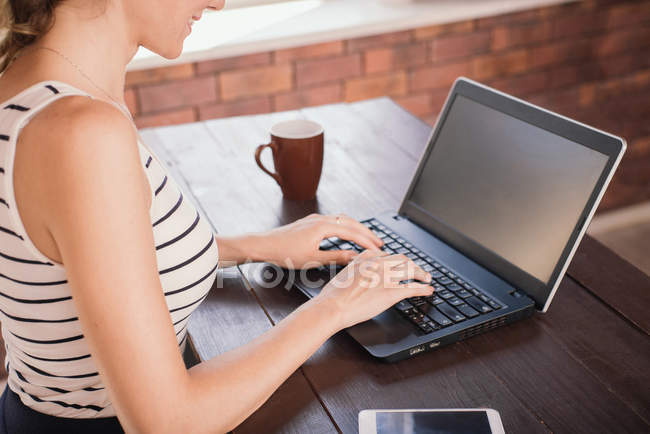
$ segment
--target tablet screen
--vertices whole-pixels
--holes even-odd
[[[377,411],[376,416],[377,434],[492,434],[486,411],[468,411],[422,412],[385,412]]]

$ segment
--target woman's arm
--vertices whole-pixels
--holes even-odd
[[[333,280],[318,297],[308,302],[272,329],[246,345],[203,363],[187,371],[183,364],[158,274],[151,223],[146,201],[150,193],[140,162],[134,135],[128,122],[113,108],[101,102],[57,103],[58,120],[53,123],[35,121],[30,139],[40,140],[43,153],[38,167],[44,218],[62,256],[83,332],[121,423],[128,432],[223,432],[235,427],[264,402],[285,379],[337,330],[372,317],[404,297],[431,294],[432,288],[422,284],[397,285],[399,281],[411,278],[426,280],[430,277],[417,268],[407,267],[404,256],[381,257],[379,251],[364,253]],[[360,271],[366,265],[373,278]]]
[[[351,250],[344,250],[322,251],[318,249],[323,238],[336,237],[352,241],[368,250],[377,250],[384,242],[362,224],[345,215],[327,215],[312,214],[308,216],[291,223],[260,234],[252,234],[236,237],[216,237],[219,248],[219,259],[222,267],[235,265],[245,262],[270,262],[288,268],[312,268],[316,266],[332,262],[345,265],[356,256],[356,252]]]

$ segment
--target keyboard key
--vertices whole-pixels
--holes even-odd
[[[464,299],[469,298],[467,297],[472,297],[472,293],[464,289],[462,289],[456,293],[456,295]]]
[[[484,294],[479,294],[479,298],[483,300],[485,302],[489,302],[491,299],[487,296]]]
[[[385,245],[383,246],[382,246],[381,250],[388,253],[389,254],[394,254],[394,250],[390,248]]]
[[[449,283],[451,284],[446,285],[447,289],[448,289],[455,292],[456,291],[458,291],[462,289],[462,287],[457,284],[453,283]],[[465,291],[464,288],[463,291]]]
[[[432,308],[427,314],[427,316],[434,320],[437,323],[444,327],[448,326],[452,324],[452,321],[441,313],[437,309],[432,307]]]
[[[351,246],[352,244],[353,249],[357,251],[357,252],[361,252],[366,249],[363,248],[363,247],[353,242],[350,242]]]
[[[479,311],[485,313],[492,311],[492,308],[479,299],[473,296],[466,299],[465,300],[466,302]]]
[[[463,286],[468,290],[470,290],[474,288],[468,283],[463,283]]]
[[[328,239],[332,244],[337,245],[338,245],[344,242],[344,241],[337,237],[332,237]]]
[[[497,302],[493,300],[491,300],[487,303],[495,310],[497,310],[501,308],[502,306]]]
[[[391,230],[387,228],[383,229],[383,231],[387,234],[391,234],[395,233]]]
[[[437,262],[433,262],[433,266],[439,269],[440,268],[443,266]]]
[[[424,297],[412,297],[407,300],[413,305],[413,306],[418,307],[423,304],[426,304],[427,302]]]
[[[434,305],[444,302],[444,299],[436,295],[432,296],[431,296],[430,300],[428,300],[430,303]]]
[[[428,322],[430,323],[424,323],[418,324],[418,327],[426,334],[433,332],[435,330],[429,325],[432,323]]]
[[[394,305],[395,308],[400,311],[403,312],[409,309],[411,309],[413,308],[412,304],[408,301],[407,300],[403,300]]]
[[[397,242],[398,242],[403,245],[405,242],[406,244],[406,240],[400,237],[397,238]]]
[[[453,307],[446,303],[441,303],[436,306],[444,315],[450,318],[455,322],[461,322],[467,318],[462,314],[453,308]]]
[[[441,297],[445,299],[448,299],[454,297],[454,294],[451,292],[447,290],[441,290],[443,291],[438,291],[437,294]]]
[[[446,273],[450,271],[446,268],[441,266],[442,267],[437,267],[441,272],[446,274]]]
[[[401,247],[396,250],[396,252],[399,254],[405,254],[409,252],[406,248],[402,247]]]
[[[343,250],[354,250],[354,246],[353,248],[352,244],[346,242],[339,245],[339,248]]]
[[[418,254],[422,252],[418,249],[414,247],[412,247],[410,248],[412,252]]]
[[[426,264],[426,262],[421,268],[426,272],[430,272],[434,270],[434,269],[430,264]]]
[[[432,281],[432,286],[434,287],[435,291],[440,291],[445,290],[445,287],[434,281]]]
[[[479,315],[479,313],[471,307],[466,304],[462,304],[462,305],[457,306],[457,309],[465,315],[470,318],[472,318]]]
[[[449,277],[444,276],[437,279],[436,280],[441,284],[445,285],[453,282],[448,278]]]
[[[404,247],[406,247],[410,249],[414,246],[410,243],[408,242],[404,242],[406,243],[403,243]]]
[[[456,278],[455,281],[460,285],[464,285],[465,281],[464,280],[460,278]]]
[[[373,226],[372,222],[370,221],[364,221],[360,223],[364,224],[366,227],[370,227],[369,228]]]
[[[414,253],[410,252],[406,253],[406,256],[410,259],[414,260],[418,258]]]
[[[421,254],[421,256],[426,262],[431,263],[433,262],[433,259],[431,257],[424,255],[423,257]],[[434,266],[435,268],[435,263],[433,264]]]
[[[396,249],[400,248],[400,245],[399,244],[395,242],[392,242],[388,244],[388,247],[392,249]]]
[[[471,292],[475,295],[480,295],[481,293],[480,291],[475,288],[471,288],[470,291]]]
[[[424,260],[420,259],[416,259],[415,261],[414,259],[414,263],[417,265],[421,267],[427,264]]]
[[[374,229],[371,229],[374,234],[379,237],[386,235],[383,233],[385,232],[372,228]]]
[[[448,272],[446,273],[449,278],[454,279],[457,277],[453,272]]]
[[[375,225],[377,228],[383,231],[384,231],[388,228],[382,224],[379,224],[379,223]]]
[[[320,250],[329,250],[334,248],[334,244],[333,244],[327,239],[325,239],[321,241],[320,246],[319,245]]]
[[[454,306],[457,306],[465,303],[460,299],[456,297],[452,297],[447,300],[448,303]]]

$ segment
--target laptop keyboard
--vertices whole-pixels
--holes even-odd
[[[413,297],[400,301],[394,307],[401,315],[415,325],[418,329],[427,334],[480,315],[485,314],[503,308],[501,304],[467,282],[456,273],[418,249],[412,244],[373,218],[362,222],[385,242],[382,249],[390,254],[403,254],[411,259],[425,271],[432,275],[432,285],[435,290],[431,296],[425,297]],[[362,247],[354,243],[334,237],[322,241],[321,250],[332,250],[336,249],[362,251]]]

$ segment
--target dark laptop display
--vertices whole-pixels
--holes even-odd
[[[459,94],[454,100],[432,149],[407,200],[433,219],[475,242],[544,284],[548,283],[562,253],[608,160],[607,155],[474,101]],[[549,294],[528,294],[542,303]]]
[[[384,213],[363,223],[384,240],[383,250],[391,254],[403,254],[432,275],[433,296],[407,298],[373,319],[349,328],[347,332],[374,356],[391,362],[458,341],[532,315],[535,309],[546,312],[570,261],[625,150],[625,142],[619,138],[550,112],[465,78],[459,78],[452,88],[399,209]],[[296,281],[296,286],[310,297],[316,296],[334,270],[321,266]],[[330,238],[321,243],[321,249],[353,249],[361,252],[361,247],[344,239]]]

